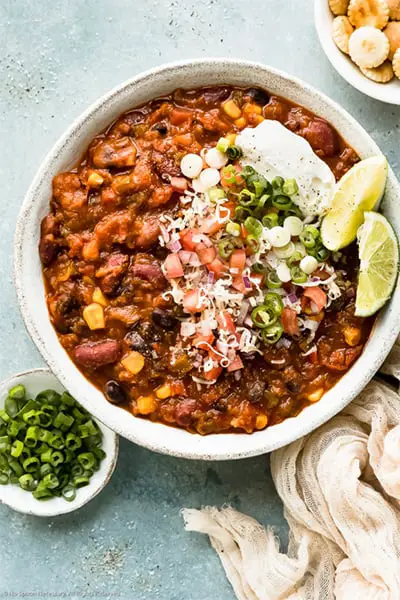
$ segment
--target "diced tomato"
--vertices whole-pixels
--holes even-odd
[[[192,112],[184,109],[180,109],[174,108],[171,112],[169,116],[171,124],[175,125],[179,125],[189,120],[192,120]]]
[[[215,380],[219,377],[222,372],[222,367],[213,367],[212,369],[206,372],[205,371],[202,377],[208,381],[211,381]]]
[[[236,333],[236,328],[233,320],[231,314],[227,311],[223,311],[223,312],[217,315],[217,321],[220,329],[221,329],[230,333]]]
[[[207,335],[197,335],[192,341],[192,345],[201,349],[207,350],[209,349],[207,345],[211,345],[214,341],[215,340],[215,336],[211,333]]]
[[[297,314],[295,310],[288,307],[285,307],[282,312],[281,316],[282,324],[284,332],[290,335],[299,335],[299,326],[298,321]]]
[[[212,263],[215,258],[217,253],[215,247],[211,246],[212,247],[207,247],[204,243],[200,242],[202,243],[197,244],[195,250],[202,264],[205,265]]]
[[[233,202],[229,201],[231,202],[227,202],[222,205],[225,209],[229,210],[230,216],[231,219],[233,215],[236,207],[238,205]]]
[[[235,249],[232,253],[230,259],[230,269],[235,269],[235,274],[238,274],[242,273],[246,263],[246,253],[244,249]]]
[[[227,269],[227,267],[218,257],[214,259],[212,263],[208,264],[207,265],[207,269],[211,272],[213,272],[216,278],[219,278]]]
[[[208,217],[202,224],[200,229],[202,233],[213,235],[219,231],[224,225],[224,224],[219,222],[213,217]]]
[[[185,250],[191,251],[195,251],[196,245],[200,242],[196,241],[193,241],[193,237],[199,235],[200,231],[196,229],[185,229],[180,232],[181,242],[182,245]]]
[[[166,257],[164,264],[165,269],[167,278],[171,279],[183,276],[184,272],[182,264],[178,254],[176,253],[171,253]]]
[[[180,380],[175,380],[170,383],[170,384],[172,395],[173,396],[186,396],[187,394],[186,389],[184,383]]]
[[[205,305],[200,296],[200,293],[198,289],[194,289],[186,292],[183,298],[183,307],[185,312],[191,313],[195,313],[203,311],[205,309]]]
[[[244,366],[242,361],[239,355],[236,355],[235,357],[227,368],[227,371],[230,372],[236,371],[242,369]]]
[[[232,278],[232,287],[236,290],[243,294],[247,294],[250,290],[247,289],[244,283],[242,275],[238,275]]]
[[[170,183],[174,190],[174,191],[178,192],[182,192],[186,191],[188,187],[188,183],[186,178],[182,177],[171,177]]]
[[[244,181],[240,174],[242,169],[241,164],[237,163],[233,165],[235,167],[236,173],[234,181],[232,183],[228,181],[232,178],[232,170],[229,165],[220,170],[221,183],[222,187],[229,188],[238,186],[243,184]]]
[[[311,300],[316,306],[318,313],[326,306],[327,300],[327,295],[320,287],[316,286],[314,287],[309,287],[305,289],[303,295]]]

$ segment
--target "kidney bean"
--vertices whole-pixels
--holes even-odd
[[[58,246],[54,239],[54,235],[50,234],[46,235],[40,239],[39,248],[39,254],[42,262],[44,266],[48,266],[52,262],[56,256],[58,248]]]
[[[321,150],[326,157],[332,156],[336,153],[338,145],[337,136],[336,132],[333,129],[328,123],[321,119],[314,119],[303,132],[304,136],[310,144],[314,150]]]
[[[197,402],[193,399],[184,399],[178,403],[175,409],[175,418],[177,423],[182,426],[187,426],[190,422],[192,417],[192,413],[196,410]]]
[[[107,339],[102,341],[92,342],[87,342],[76,346],[73,352],[74,357],[77,362],[84,367],[93,369],[116,362],[119,358],[120,354],[120,341]]]

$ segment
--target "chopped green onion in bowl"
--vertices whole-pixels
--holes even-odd
[[[54,376],[47,369],[36,369],[0,383],[0,501],[18,511],[41,516],[51,516],[73,511],[86,503],[100,492],[108,481],[115,467],[118,451],[118,439],[115,433],[99,423],[62,388]]]

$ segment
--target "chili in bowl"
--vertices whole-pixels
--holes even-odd
[[[339,115],[334,125],[320,113],[279,75],[266,88],[254,84],[255,72],[222,80],[211,76],[215,66],[196,66],[203,75],[204,87],[181,87],[182,72],[155,93],[125,102],[122,111],[113,110],[93,135],[87,135],[71,170],[52,165],[53,183],[49,209],[42,219],[39,249],[47,308],[56,336],[90,389],[96,390],[99,417],[107,403],[120,432],[130,437],[131,423],[136,432],[132,439],[160,450],[188,456],[237,457],[269,450],[268,432],[289,431],[300,418],[304,421],[318,405],[323,403],[361,363],[373,339],[374,317],[355,316],[355,304],[359,263],[356,243],[332,252],[324,245],[321,224],[337,181],[359,161],[359,148],[368,138],[369,152],[374,153],[370,139],[346,116]],[[149,435],[149,427],[179,444],[195,444],[187,450],[141,440],[140,428]],[[354,127],[354,143],[348,142],[339,134],[342,117]],[[324,403],[323,420],[341,407],[342,399],[333,408]],[[336,108],[323,98],[335,118]],[[277,432],[273,445],[282,445]],[[255,446],[243,439],[256,437]],[[393,182],[389,173],[389,199]],[[214,440],[217,453],[209,451]]]

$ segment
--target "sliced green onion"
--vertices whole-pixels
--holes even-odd
[[[53,449],[48,447],[40,454],[41,463],[51,463],[53,451]]]
[[[282,186],[282,193],[288,196],[292,196],[298,193],[299,188],[297,183],[295,179],[286,179]]]
[[[1,409],[0,412],[0,417],[1,421],[6,424],[10,421],[10,417],[4,409]]]
[[[267,276],[266,280],[266,284],[269,289],[277,289],[281,287],[282,283],[277,274],[275,270],[272,270]]]
[[[74,418],[72,416],[64,414],[63,412],[59,412],[54,419],[53,422],[54,427],[61,430],[62,431],[66,431],[71,427],[74,422]]]
[[[290,271],[291,275],[291,279],[295,284],[299,284],[304,283],[307,281],[308,277],[306,273],[301,270],[299,266],[293,266]]]
[[[26,392],[25,387],[21,384],[14,386],[13,388],[9,390],[8,395],[11,398],[17,400],[21,400],[25,398]]]
[[[308,252],[318,260],[318,262],[325,262],[328,258],[330,256],[330,252],[326,247],[321,244],[318,244],[316,248],[313,248]]]
[[[9,436],[5,435],[7,436],[1,436],[0,439],[0,451],[1,453],[5,453],[8,451],[10,444],[10,440]]]
[[[41,465],[39,471],[42,478],[44,477],[53,471],[52,466],[48,463],[46,463]]]
[[[38,500],[45,500],[49,499],[53,497],[53,495],[50,489],[43,484],[43,481],[40,481],[37,486],[35,490],[32,493],[34,497]]]
[[[24,447],[24,443],[21,441],[17,439],[15,439],[11,446],[10,454],[15,458],[19,458],[21,455]]]
[[[267,180],[261,175],[256,173],[251,175],[246,178],[246,182],[248,189],[254,193],[256,197],[260,197],[263,193],[267,186]]]
[[[5,485],[9,483],[9,475],[7,473],[1,472],[0,473],[0,485]]]
[[[80,438],[76,435],[73,433],[68,433],[66,437],[65,445],[67,449],[74,451],[74,450],[78,449],[82,446],[82,442]]]
[[[27,473],[19,477],[19,483],[21,488],[27,491],[33,491],[36,487],[36,483],[34,478],[31,473]]]
[[[94,454],[91,452],[86,452],[78,455],[77,459],[78,461],[82,466],[85,470],[90,469],[91,469],[95,466],[96,460]]]
[[[35,471],[40,468],[40,462],[38,458],[34,456],[25,459],[22,464],[23,468],[26,472],[31,473]]]
[[[268,307],[273,311],[274,315],[278,316],[282,313],[283,307],[283,303],[280,295],[274,292],[268,292],[265,297],[264,300],[264,305]]]
[[[272,205],[276,208],[280,210],[286,211],[290,209],[291,208],[293,204],[291,200],[288,196],[282,195],[277,195],[273,197],[272,201]]]
[[[236,221],[243,222],[247,217],[252,215],[252,213],[249,209],[242,206],[237,206],[235,209],[234,217]]]
[[[62,452],[58,450],[54,450],[51,455],[50,463],[55,467],[59,466],[60,464],[64,462],[64,456]]]
[[[219,152],[225,153],[230,146],[230,142],[229,139],[222,137],[218,140],[216,147]]]
[[[261,305],[254,308],[251,313],[251,319],[254,324],[259,328],[264,328],[269,326],[274,323],[277,319],[277,317],[274,313],[271,307],[265,305]]]
[[[225,152],[229,160],[236,160],[240,158],[243,154],[242,149],[235,145],[230,145],[226,150]]]
[[[29,426],[27,430],[24,441],[25,445],[29,447],[29,448],[33,448],[38,444],[39,438],[39,427],[37,426]]]
[[[278,214],[274,212],[270,212],[265,215],[262,219],[262,224],[266,227],[270,229],[278,225],[278,221],[279,219]]]
[[[61,450],[64,448],[65,444],[63,437],[61,432],[55,431],[51,436],[48,443],[53,448],[58,449],[56,450]]]
[[[295,265],[293,264],[298,263],[302,260],[303,256],[304,255],[297,251],[294,251],[292,255],[287,259],[287,264],[290,266]]]
[[[271,197],[269,194],[264,194],[257,199],[257,204],[256,208],[257,214],[263,214],[269,201]]]
[[[309,225],[304,228],[304,229],[300,234],[299,238],[303,244],[307,249],[315,247],[320,236],[319,230],[313,226]]]
[[[241,175],[244,179],[246,179],[250,176],[256,174],[256,172],[254,168],[249,165],[245,165],[242,170]]]
[[[226,194],[222,188],[214,187],[207,191],[208,196],[211,202],[214,203],[221,199],[226,198]]]
[[[14,418],[17,414],[19,409],[18,408],[18,404],[17,400],[9,396],[5,399],[5,405],[4,403],[5,410],[9,416],[9,417]]]
[[[7,432],[9,436],[13,437],[17,437],[20,432],[21,431],[25,429],[25,424],[21,422],[14,420],[9,423],[9,424],[7,428]]]
[[[66,485],[62,490],[62,495],[65,500],[70,502],[76,499],[76,490],[74,486],[70,485]]]
[[[56,475],[52,473],[48,473],[43,477],[42,482],[43,486],[47,487],[47,488],[52,490],[59,486],[59,481]]]
[[[262,330],[261,335],[264,342],[271,345],[276,343],[281,337],[283,333],[283,325],[279,322],[277,322]]]
[[[23,419],[27,424],[32,425],[37,425],[40,423],[40,419],[38,415],[39,410],[38,412],[36,409],[33,409],[28,411],[23,414]]]
[[[256,195],[252,192],[247,189],[243,189],[239,194],[238,199],[239,204],[244,207],[249,207],[257,205],[256,204]]]
[[[225,228],[226,232],[234,237],[239,237],[241,233],[241,229],[239,224],[232,221],[230,221],[226,224]]]
[[[235,247],[231,240],[229,239],[222,239],[218,244],[218,251],[221,257],[225,260],[229,259]]]
[[[275,191],[281,191],[284,183],[284,179],[282,177],[278,176],[277,175],[271,182],[271,184],[273,188]]]
[[[24,469],[22,465],[20,464],[18,460],[15,459],[11,459],[8,461],[9,465],[9,466],[17,477],[19,477],[23,475],[24,473]]]
[[[260,245],[258,240],[254,235],[250,234],[245,238],[246,247],[251,254],[255,254],[259,251]]]
[[[263,231],[263,226],[261,222],[257,219],[251,216],[248,216],[244,222],[244,225],[246,229],[249,233],[250,234],[257,238],[259,238],[261,235]]]
[[[262,274],[266,272],[267,268],[266,266],[265,266],[261,263],[254,263],[251,268],[254,273]]]
[[[85,486],[89,484],[89,477],[85,475],[84,475],[77,477],[73,478],[72,482],[75,487],[77,488]]]

